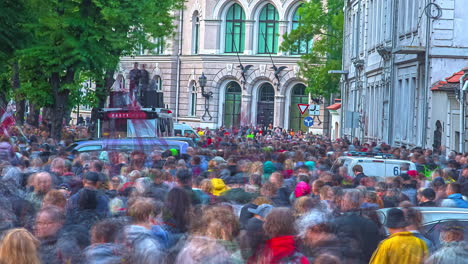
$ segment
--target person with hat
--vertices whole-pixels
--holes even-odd
[[[392,208],[387,213],[386,221],[385,225],[388,229],[390,236],[381,242],[373,254],[369,263],[372,264],[380,264],[393,263],[410,264],[423,263],[428,255],[428,249],[426,243],[421,239],[416,237],[413,233],[406,230],[408,224],[405,218],[404,212],[400,209],[396,208]]]
[[[468,259],[468,245],[465,240],[464,235],[464,228],[458,221],[452,221],[447,223],[442,227],[441,236],[442,247],[433,254],[429,258],[426,262],[428,264],[460,264],[467,263]]]
[[[247,224],[245,229],[245,233],[242,235],[241,244],[243,251],[243,256],[246,260],[251,257],[253,252],[257,251],[262,243],[268,239],[263,228],[263,225],[267,216],[271,211],[274,207],[269,204],[262,204],[255,208],[248,208],[248,211],[254,215],[254,216],[247,221]]]
[[[109,201],[107,197],[98,190],[100,183],[100,177],[98,173],[90,171],[86,173],[83,182],[83,188],[69,198],[67,205],[67,215],[72,215],[76,211],[83,207],[82,209],[86,209],[92,205],[83,204],[83,201],[86,200],[95,201],[95,205],[93,209],[103,218],[109,216]],[[87,199],[84,198],[87,197]]]

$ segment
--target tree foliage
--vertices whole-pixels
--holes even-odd
[[[299,64],[301,73],[307,81],[307,89],[314,97],[325,96],[338,92],[339,86],[340,75],[332,74],[327,73],[330,70],[340,70],[342,62],[343,32],[344,18],[343,10],[344,0],[330,0],[326,1],[318,0],[310,0],[301,5],[298,11],[300,15],[299,27],[284,36],[285,40],[280,48],[284,51],[297,50],[299,41],[306,39],[314,39],[313,46],[311,53],[302,55]]]
[[[20,97],[29,100],[36,105],[50,107],[54,113],[52,124],[52,137],[60,138],[63,118],[70,108],[81,102],[91,103],[97,100],[83,100],[82,96],[83,82],[88,78],[96,83],[96,87],[115,70],[121,56],[132,55],[138,48],[153,49],[158,44],[151,41],[154,39],[160,39],[173,33],[173,11],[183,7],[183,0],[140,0],[136,1],[108,0],[3,0],[0,6],[5,8],[0,13],[0,34],[0,43],[4,43],[0,48],[0,58],[4,61],[12,61],[19,64],[21,87],[14,92]],[[1,78],[5,77],[0,70],[0,84],[5,94],[9,91],[7,83]],[[11,67],[5,67],[5,72],[11,71]],[[15,40],[26,40],[20,42]]]

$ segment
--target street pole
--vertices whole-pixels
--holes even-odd
[[[468,81],[464,81],[465,79],[468,75],[468,68],[463,69],[464,73],[463,75],[460,79],[460,101],[459,99],[460,105],[460,133],[459,148],[459,152],[462,153],[464,152],[465,142],[465,114],[466,110],[465,103],[465,95],[464,97],[465,92],[468,88]]]

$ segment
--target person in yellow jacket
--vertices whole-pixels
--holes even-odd
[[[386,225],[390,233],[389,237],[381,242],[373,254],[369,263],[372,264],[416,264],[423,263],[428,256],[428,249],[426,243],[421,239],[414,236],[412,232],[408,232],[405,228],[408,225],[405,219],[404,213],[401,209],[393,208],[388,211]]]

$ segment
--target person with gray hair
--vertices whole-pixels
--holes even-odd
[[[427,259],[426,264],[460,264],[467,263],[468,259],[468,245],[465,240],[464,233],[464,228],[462,224],[456,221],[452,221],[447,223],[443,226],[442,231],[440,236],[442,241],[442,247],[438,250],[431,256]]]
[[[344,253],[344,257],[352,263],[368,263],[379,242],[382,238],[378,227],[375,222],[366,217],[362,216],[359,208],[362,202],[362,192],[356,189],[344,190],[343,198],[341,201],[341,205],[342,215],[337,217],[332,223],[332,224],[339,239],[349,246],[348,250]]]

